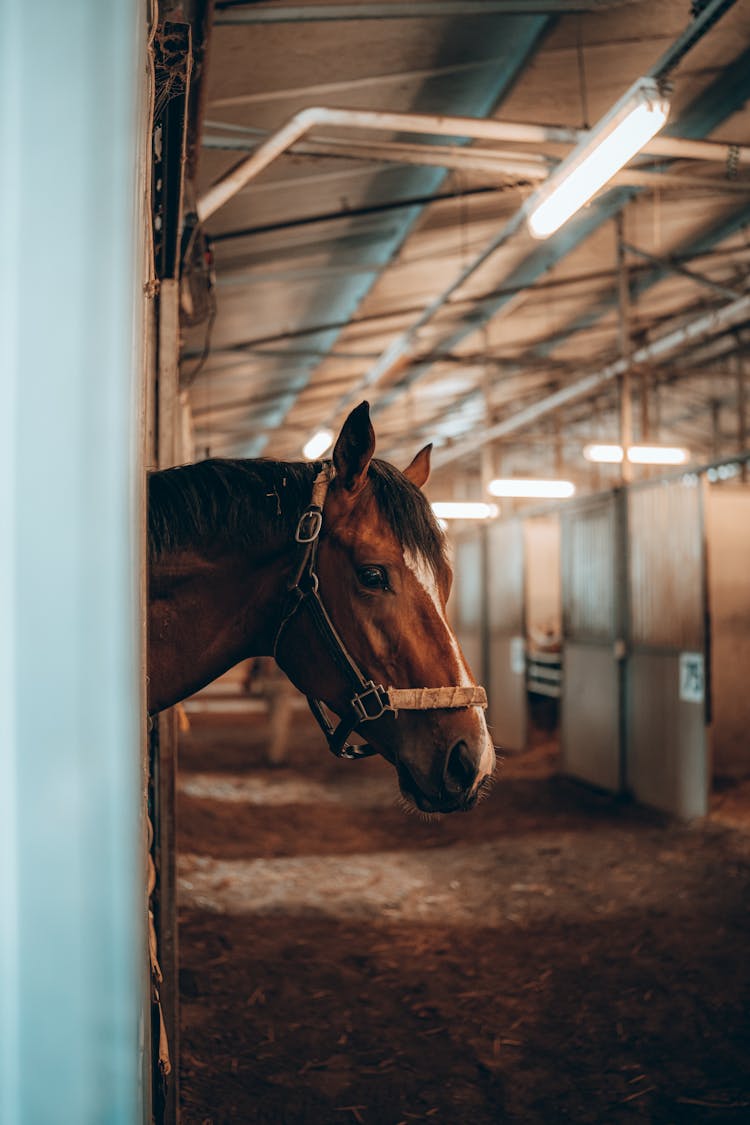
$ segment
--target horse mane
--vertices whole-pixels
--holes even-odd
[[[240,547],[293,536],[300,513],[310,501],[313,480],[322,463],[283,462],[271,460],[213,459],[148,474],[148,552],[152,563],[168,552],[192,546],[230,544]],[[406,550],[424,557],[438,576],[446,565],[446,540],[423,493],[390,463],[374,458],[369,467],[369,479],[379,509]]]

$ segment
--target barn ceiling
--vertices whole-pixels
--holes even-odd
[[[212,255],[213,285],[207,301],[205,256],[188,255],[185,268],[182,378],[192,408],[198,455],[298,457],[313,430],[336,426],[362,397],[371,400],[380,453],[400,463],[428,440],[436,442],[437,485],[488,471],[544,475],[563,472],[583,487],[597,487],[615,470],[590,468],[580,452],[586,440],[617,440],[617,359],[631,352],[634,436],[687,445],[699,462],[736,450],[742,441],[750,309],[750,113],[750,3],[660,2],[512,2],[242,3],[216,2],[201,87],[197,169],[187,208],[202,217],[192,242]],[[639,76],[650,74],[671,84],[671,118],[661,137],[715,142],[714,146],[657,146],[645,152],[557,234],[535,242],[518,216],[524,201],[572,146],[573,131],[593,126]],[[426,115],[421,127],[369,127],[319,119],[209,216],[202,207],[210,188],[236,164],[262,149],[293,116],[310,107]],[[436,116],[561,127],[564,140],[524,142],[429,133]]]

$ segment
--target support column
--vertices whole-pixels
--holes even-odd
[[[169,91],[154,129],[160,138],[154,206],[161,219],[155,238],[155,263],[160,280],[157,313],[157,349],[155,379],[155,462],[159,469],[167,469],[183,462],[183,407],[180,396],[180,250],[182,234],[187,115],[192,67],[192,37],[190,25],[177,17],[160,24],[156,37],[157,57],[163,64],[163,73],[157,65],[157,96],[161,77]],[[157,1056],[155,1114],[158,1125],[174,1125],[179,1116],[179,1050],[178,931],[176,897],[176,783],[178,744],[177,710],[173,708],[161,713],[155,721],[151,744],[151,796],[153,808],[153,857],[157,882],[152,898],[161,981],[156,983],[166,1035],[162,1031],[159,1019],[155,1019],[154,1034],[161,1037]]]
[[[630,314],[630,295],[624,243],[624,215],[621,210],[615,218],[618,290],[619,340],[620,356],[627,360],[631,353]],[[632,443],[633,436],[632,415],[632,395],[631,374],[629,366],[619,379],[620,443],[623,449],[623,458],[621,468],[621,480],[627,484],[632,478],[632,466],[627,457],[627,450]]]

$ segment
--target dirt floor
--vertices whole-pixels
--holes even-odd
[[[490,798],[475,811],[427,821],[402,811],[392,769],[383,761],[336,762],[306,715],[295,717],[289,763],[272,769],[263,762],[268,724],[262,714],[192,715],[192,731],[183,737],[178,805],[182,1024],[181,1096],[184,1125],[221,1125],[226,1122],[302,1125],[487,1125],[491,1123],[750,1122],[750,958],[748,954],[750,859],[750,793],[724,787],[709,821],[686,827],[558,778],[550,738],[526,755],[505,760]]]

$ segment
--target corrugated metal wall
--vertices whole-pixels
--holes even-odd
[[[488,691],[490,704],[488,718],[495,742],[505,749],[520,750],[525,746],[527,734],[527,700],[525,670],[524,557],[523,524],[519,519],[498,521],[487,528],[487,618],[489,633],[488,649],[489,659]]]
[[[565,635],[580,640],[613,640],[615,625],[615,509],[611,496],[606,496],[578,509],[563,513],[562,554],[563,594],[563,624]]]
[[[711,754],[714,773],[722,777],[743,778],[750,776],[750,693],[747,689],[747,674],[750,667],[750,487],[722,485],[708,488],[706,495],[706,511],[711,632]]]
[[[560,561],[561,539],[560,516],[534,516],[523,521],[525,586],[524,593],[526,627],[527,635],[533,639],[558,638],[562,635],[562,616],[560,578]]]
[[[634,488],[628,494],[629,551],[628,584],[631,647],[629,652],[626,701],[627,767],[628,787],[640,801],[683,817],[702,816],[707,811],[708,777],[705,700],[705,578],[701,483],[691,474],[681,479]]]
[[[687,649],[703,646],[703,541],[700,532],[700,490],[693,478],[688,476],[688,483],[670,482],[632,491],[629,496],[629,526],[630,544],[629,567],[630,628],[632,644]]]
[[[570,775],[611,791],[617,791],[622,787],[621,686],[621,667],[615,644],[621,615],[621,560],[623,556],[621,511],[622,502],[620,494],[608,494],[564,511],[562,518],[563,683],[561,705],[561,745],[563,770]]]
[[[477,681],[483,683],[485,678],[484,639],[484,593],[486,582],[484,567],[484,531],[480,528],[464,534],[452,542],[454,582],[448,608],[452,623],[463,652]]]

